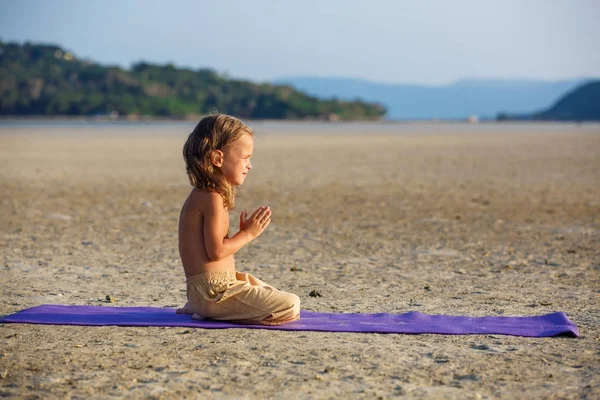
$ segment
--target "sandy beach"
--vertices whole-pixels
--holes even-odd
[[[600,126],[585,129],[567,124],[534,131],[506,128],[501,133],[479,132],[477,127],[456,125],[453,131],[394,134],[392,126],[383,131],[321,132],[257,133],[252,169],[231,216],[233,234],[240,212],[266,204],[273,210],[273,221],[264,234],[236,255],[236,267],[281,289],[299,294],[303,310],[348,313],[409,312],[477,316],[539,315],[561,310],[579,327],[581,338],[529,338],[495,335],[413,335],[274,331],[243,329],[135,328],[0,324],[0,397],[34,398],[346,398],[555,399],[600,399]],[[171,128],[134,131],[120,126],[102,129],[92,126],[66,129],[55,127],[0,127],[0,316],[41,304],[179,307],[185,303],[185,280],[177,249],[177,221],[182,203],[190,190],[180,152],[188,132]],[[323,297],[308,296],[316,289]],[[117,301],[106,303],[107,294]]]

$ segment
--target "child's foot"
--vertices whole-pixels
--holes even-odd
[[[194,314],[194,313],[189,305],[189,303],[185,303],[184,307],[177,309],[176,312],[178,314]]]
[[[199,314],[195,313],[194,313],[192,317],[194,320],[198,320],[201,321],[206,319],[206,318]]]

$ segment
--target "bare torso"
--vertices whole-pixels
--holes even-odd
[[[194,188],[187,198],[181,210],[179,222],[179,251],[186,276],[186,278],[203,272],[216,271],[235,271],[235,262],[232,255],[217,261],[210,261],[208,257],[205,245],[204,228],[204,217],[202,213],[202,192]],[[219,237],[227,237],[229,226],[229,222],[228,213],[220,228]]]

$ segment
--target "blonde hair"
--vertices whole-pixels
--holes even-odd
[[[240,120],[232,116],[221,114],[216,114],[203,117],[189,136],[183,147],[183,156],[186,166],[186,171],[191,185],[197,188],[216,192],[222,196],[226,209],[233,209],[235,196],[234,189],[221,170],[213,164],[211,157],[212,153],[218,150],[222,151],[226,145],[235,141],[246,134],[254,135],[252,130]]]

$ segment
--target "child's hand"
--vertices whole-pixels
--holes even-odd
[[[240,215],[240,230],[245,232],[253,239],[259,236],[266,228],[270,224],[271,218],[271,209],[267,206],[259,207],[248,219],[246,211],[242,211]]]

